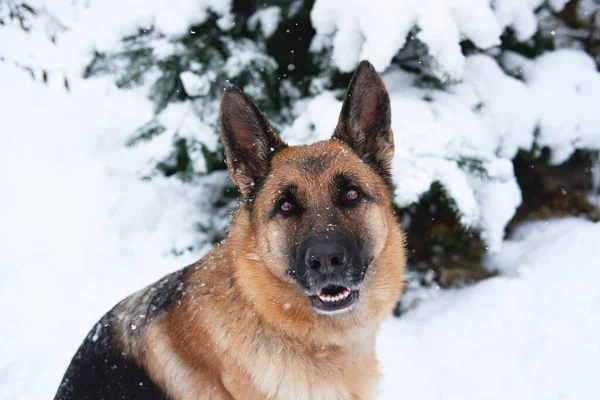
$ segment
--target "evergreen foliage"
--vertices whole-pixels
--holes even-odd
[[[233,2],[234,23],[224,29],[217,15],[213,15],[201,24],[190,28],[189,33],[181,37],[169,37],[150,27],[122,40],[122,48],[115,52],[97,52],[85,73],[86,77],[108,74],[116,76],[115,83],[119,88],[126,89],[143,85],[148,87],[148,95],[154,105],[155,117],[132,134],[126,145],[133,147],[154,139],[168,130],[160,118],[172,104],[189,103],[196,115],[217,139],[218,133],[217,109],[223,87],[229,82],[239,86],[252,97],[278,129],[290,124],[295,117],[294,104],[299,100],[317,95],[325,90],[334,90],[341,97],[351,74],[339,72],[335,67],[327,50],[312,51],[310,46],[315,34],[310,15],[314,0],[250,2],[238,0]],[[144,178],[150,179],[157,174],[178,177],[189,182],[196,176],[226,169],[220,144],[212,145],[201,138],[174,132],[171,152],[154,161],[154,165]],[[574,11],[570,3],[571,11],[560,14],[552,12],[548,5],[540,6],[538,14],[543,23],[531,39],[520,41],[510,27],[502,37],[502,44],[491,52],[501,62],[503,53],[508,51],[532,58],[555,49],[565,42],[551,27],[559,24],[572,26],[573,22],[564,18]],[[409,34],[405,45],[393,59],[393,65],[416,74],[415,85],[419,88],[444,91],[455,82],[435,73],[435,60],[428,54],[428,49],[418,38],[419,27],[415,26]],[[486,169],[486,162],[470,154],[454,160],[458,167],[483,180],[493,179]],[[430,204],[433,197],[455,213],[459,212],[453,200],[437,182],[423,198]],[[449,238],[436,244],[436,251],[456,252],[457,240]],[[464,55],[484,52],[467,39],[460,43]],[[211,231],[215,240],[223,235],[204,225],[201,230]],[[591,33],[595,29],[592,23],[584,26],[577,27]],[[224,194],[224,200],[215,202],[215,208],[229,204]],[[468,240],[478,233],[473,228],[462,228],[469,231]],[[534,142],[533,149],[522,149],[538,154],[538,145]],[[505,72],[521,77],[513,69]],[[262,13],[271,15],[270,19],[261,18]],[[484,108],[486,104],[478,104],[474,110]]]
[[[83,77],[110,76],[121,90],[143,87],[153,105],[154,117],[131,133],[125,144],[133,149],[160,140],[170,142],[170,151],[162,145],[146,166],[141,166],[141,178],[150,181],[160,175],[195,184],[197,177],[216,174],[224,179],[226,167],[222,147],[218,139],[218,109],[222,91],[227,83],[233,83],[250,95],[280,132],[297,120],[307,101],[330,91],[335,99],[341,100],[352,73],[340,71],[333,59],[332,43],[325,41],[314,47],[314,42],[318,37],[314,22],[315,0],[268,0],[260,2],[233,0],[231,4],[232,21],[225,22],[222,16],[208,9],[209,16],[182,35],[165,34],[155,26],[140,28],[136,33],[122,38],[118,48],[95,52]],[[506,75],[525,81],[523,68],[510,62],[517,57],[532,60],[562,48],[583,49],[599,63],[600,6],[592,0],[571,0],[559,13],[547,2],[542,2],[536,13],[538,28],[535,34],[526,40],[519,40],[520,32],[510,26],[504,31],[499,45],[487,49],[478,48],[474,41],[463,38],[459,44],[464,56],[484,54],[495,59]],[[423,251],[411,261],[413,265],[440,254],[455,254],[473,261],[484,253],[472,250],[473,243],[484,249],[480,228],[461,216],[461,205],[447,182],[433,181],[430,188],[422,191],[414,204],[401,204],[397,212],[411,222],[404,226],[417,235],[432,235],[421,239]],[[450,95],[461,82],[441,68],[437,57],[422,40],[423,29],[417,24],[407,33],[405,44],[393,57],[390,70],[399,70],[412,79],[412,87],[422,94],[422,100],[434,104],[445,95]],[[442,160],[463,171],[467,178],[487,182],[501,182],[502,178],[488,170],[492,162],[466,146],[464,152],[445,156]],[[0,0],[0,26],[15,22],[27,31],[32,21],[43,13],[26,2]],[[216,214],[225,217],[235,205],[237,191],[227,182],[211,202]],[[547,164],[551,163],[553,149],[538,142],[536,135],[530,148],[520,148],[516,160],[528,159]],[[212,219],[198,227],[215,241],[223,237],[225,224]],[[474,114],[483,116],[490,106],[484,99],[469,106]],[[315,132],[314,122],[310,121],[307,128]],[[471,249],[467,258],[465,249]]]

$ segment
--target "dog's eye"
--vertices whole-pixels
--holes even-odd
[[[360,197],[360,195],[359,191],[355,188],[351,188],[346,191],[344,196],[345,200],[349,202],[353,202],[357,201]]]
[[[294,209],[295,208],[291,201],[283,200],[279,203],[279,205],[278,207],[280,212],[284,214],[290,214]]]

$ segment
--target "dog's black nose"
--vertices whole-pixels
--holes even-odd
[[[313,270],[322,274],[332,274],[337,270],[346,266],[348,262],[347,252],[345,247],[335,243],[313,243],[307,250],[305,256],[305,262],[306,266]]]

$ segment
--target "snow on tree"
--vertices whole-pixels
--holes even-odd
[[[62,69],[54,63],[58,57],[58,50],[56,46],[39,46],[40,42],[45,42],[57,44],[58,38],[73,26],[78,13],[83,11],[83,0],[73,0],[68,7],[60,6],[59,0],[0,0],[0,42],[7,44],[0,49],[0,62],[9,63],[28,72],[33,79],[40,80],[47,83],[51,75],[58,75],[62,83],[68,88],[68,81]],[[10,46],[16,39],[20,42],[18,46]]]
[[[350,75],[361,59],[369,59],[382,75],[390,93],[396,150],[393,166],[396,205],[408,220],[436,192],[468,235],[481,236],[488,250],[499,251],[507,224],[523,200],[512,163],[518,153],[548,151],[550,163],[560,164],[580,149],[600,149],[600,116],[595,109],[600,102],[600,37],[600,5],[595,0],[437,0],[403,1],[369,0],[310,0],[249,2],[234,0],[122,1],[91,1],[70,35],[64,35],[74,48],[86,50],[91,59],[83,74],[90,78],[103,74],[114,76],[116,85],[121,89],[143,88],[154,105],[155,116],[133,132],[125,144],[137,151],[142,145],[148,161],[140,167],[140,177],[150,180],[160,174],[194,182],[197,177],[226,169],[217,130],[218,107],[223,87],[229,82],[239,86],[255,100],[289,144],[303,144],[330,137]],[[234,205],[235,189],[226,183],[220,200],[213,202],[216,208],[229,211]],[[210,222],[202,228],[219,238],[226,223]]]

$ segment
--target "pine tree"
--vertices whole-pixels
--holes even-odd
[[[42,5],[36,2],[13,0],[0,0],[0,29],[17,27],[21,30],[23,35],[36,35],[45,36],[47,40],[56,45],[57,37],[68,29],[64,22],[62,21]],[[46,66],[29,60],[24,60],[12,57],[10,46],[0,49],[0,62],[8,62],[25,71],[35,80],[38,80],[44,83],[48,83],[50,72]],[[65,88],[69,90],[69,79],[63,74],[54,74],[59,76]]]
[[[182,36],[172,37],[150,27],[122,39],[120,48],[109,52],[97,52],[86,71],[86,77],[108,74],[115,77],[115,84],[122,89],[144,86],[154,106],[155,117],[133,133],[126,144],[132,147],[143,145],[160,137],[168,138],[172,150],[149,161],[141,176],[149,180],[158,174],[193,182],[196,176],[213,174],[226,169],[221,146],[218,141],[218,109],[221,93],[226,83],[233,83],[251,96],[279,130],[284,132],[303,112],[300,106],[325,93],[331,93],[334,99],[341,100],[351,74],[334,58],[336,39],[318,34],[314,22],[315,0],[249,2],[237,0],[232,3],[233,21],[225,24],[221,16],[214,14]],[[481,259],[490,241],[498,242],[498,226],[493,241],[489,232],[492,228],[476,221],[484,217],[485,210],[469,211],[464,199],[456,198],[463,188],[450,186],[447,181],[435,180],[420,192],[418,198],[407,201],[397,199],[399,217],[410,232],[411,262],[424,282],[433,270],[434,281],[441,286],[451,286],[467,280],[479,280],[490,275],[481,265]],[[523,71],[527,62],[562,48],[577,48],[587,52],[599,63],[600,5],[592,0],[573,0],[565,5],[558,1],[545,2],[536,9],[537,28],[532,36],[523,38],[523,30],[507,27],[496,45],[484,48],[475,40],[461,38],[457,44],[463,55],[479,63],[491,63],[504,75],[517,78],[510,82],[528,81]],[[433,108],[448,101],[447,96],[459,96],[466,87],[453,69],[445,66],[438,51],[429,47],[418,22],[407,33],[402,47],[393,57],[387,74],[411,80],[410,89]],[[466,146],[461,150],[434,160],[462,172],[454,172],[475,198],[477,185],[514,179],[512,168],[499,168],[494,156],[483,156]],[[527,154],[538,161],[554,150],[540,141],[531,120],[531,140],[518,143],[519,157]],[[227,184],[221,197],[214,205],[216,209],[231,210],[237,191]],[[494,105],[482,100],[470,105],[474,118],[484,119]],[[217,240],[222,237],[224,224],[217,228],[209,223],[201,228]],[[510,161],[514,155],[497,156]]]

